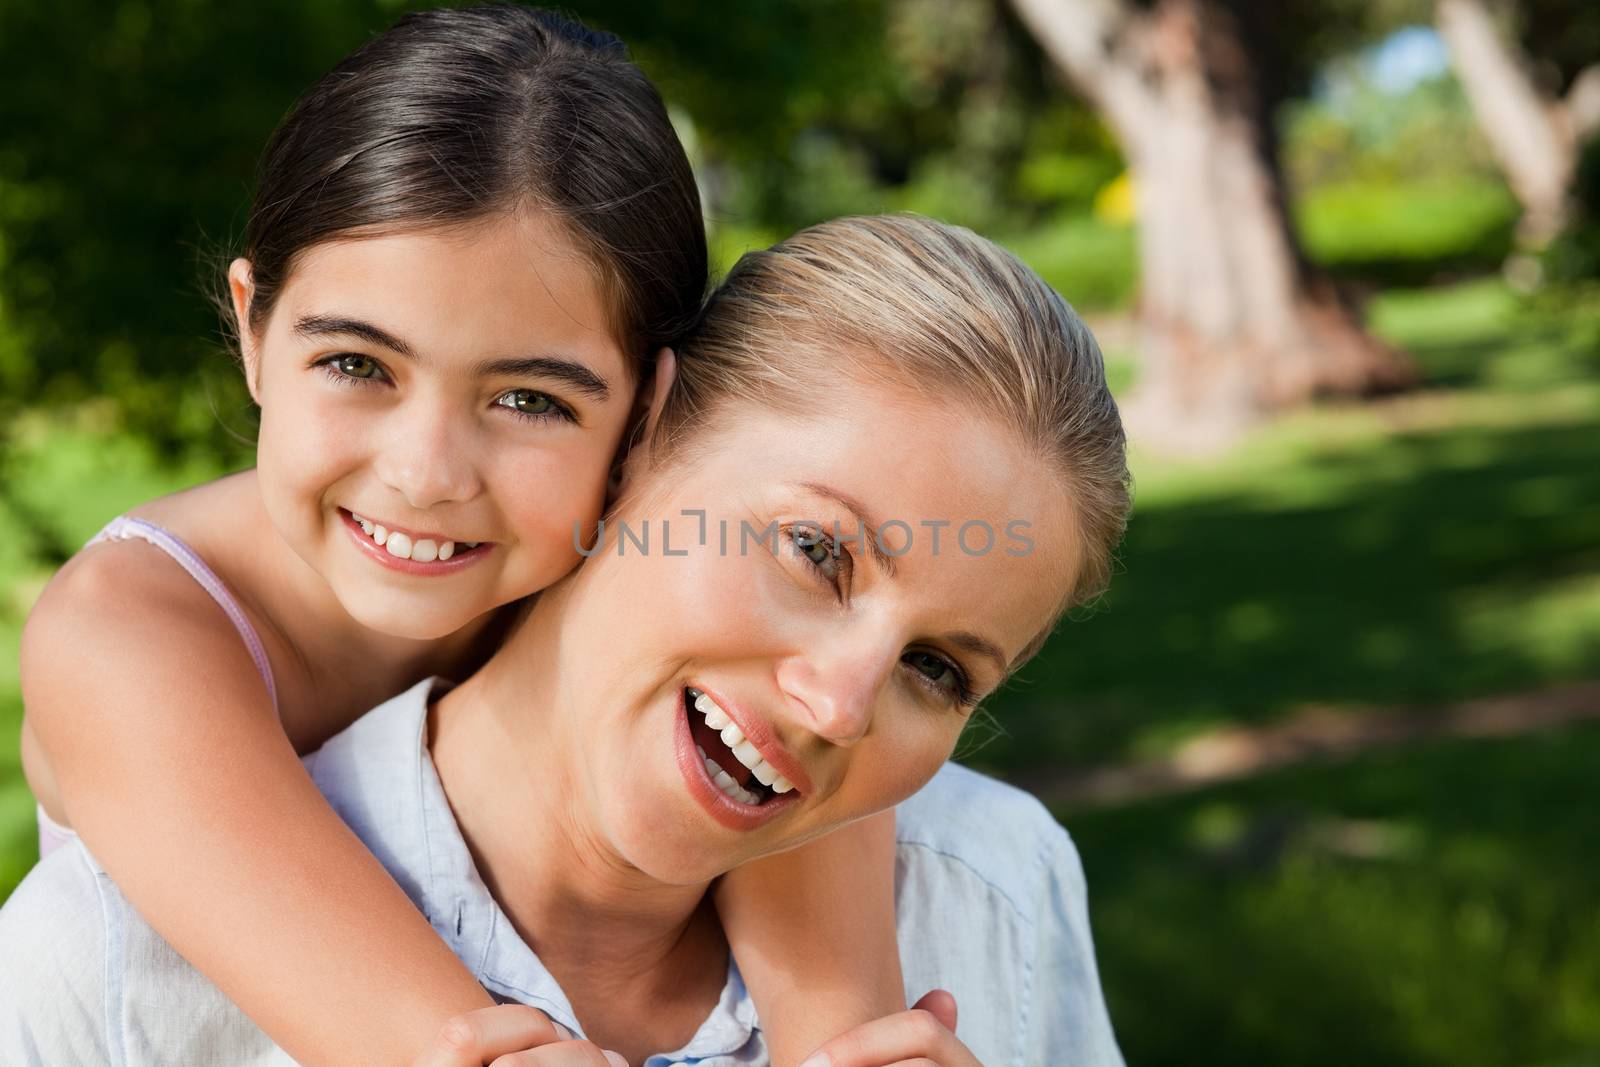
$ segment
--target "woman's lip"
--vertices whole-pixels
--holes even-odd
[[[339,508],[340,519],[359,550],[378,563],[390,569],[407,575],[423,577],[441,577],[454,574],[483,560],[494,548],[493,542],[485,542],[473,549],[459,550],[448,560],[425,563],[392,555],[383,547],[376,544],[355,521],[348,511]]]
[[[690,710],[686,704],[683,688],[679,686],[676,704],[676,723],[674,739],[675,757],[690,792],[711,817],[724,826],[735,831],[750,831],[764,825],[801,801],[799,791],[770,797],[759,806],[746,805],[732,799],[715,786],[706,772],[704,762],[699,756],[690,732],[688,716]]]
[[[799,762],[785,747],[765,721],[732,701],[722,693],[695,682],[689,687],[704,693],[730,717],[749,741],[772,767],[792,784],[797,792],[809,795],[813,788],[810,778]]]

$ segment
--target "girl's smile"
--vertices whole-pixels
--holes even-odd
[[[338,514],[360,551],[381,565],[401,573],[422,577],[453,575],[483,560],[496,547],[493,541],[468,541],[433,532],[422,532],[389,526],[340,507]]]

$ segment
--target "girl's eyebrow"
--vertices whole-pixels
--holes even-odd
[[[481,361],[474,365],[473,372],[478,377],[497,376],[555,378],[600,403],[610,399],[611,391],[606,380],[583,363],[559,357],[540,356]],[[388,349],[408,359],[415,360],[419,358],[414,348],[388,331],[363,320],[341,316],[310,315],[297,318],[293,327],[295,334],[306,337],[353,336]]]
[[[340,316],[309,315],[296,319],[293,329],[297,335],[310,338],[338,335],[354,336],[389,349],[409,359],[417,359],[417,354],[413,348],[392,334],[373,324],[362,320]]]

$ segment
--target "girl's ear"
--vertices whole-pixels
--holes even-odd
[[[664,347],[657,353],[653,374],[648,382],[642,383],[636,395],[628,424],[630,429],[612,465],[607,485],[606,508],[614,504],[627,483],[629,472],[648,460],[651,442],[667,399],[671,392],[677,373],[675,352],[669,347]]]
[[[648,396],[641,395],[638,402],[643,411],[644,426],[643,439],[647,442],[653,439],[654,433],[677,376],[676,352],[669,347],[663,347],[657,354],[653,379]]]
[[[228,272],[228,281],[236,329],[247,387],[253,400],[260,406],[259,385],[259,347],[250,324],[250,310],[253,293],[251,266],[248,260],[239,257],[230,264]]]

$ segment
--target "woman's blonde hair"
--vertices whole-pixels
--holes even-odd
[[[1098,595],[1109,581],[1112,554],[1124,530],[1131,499],[1124,433],[1096,341],[1068,303],[1014,255],[967,229],[906,214],[841,218],[810,227],[771,248],[743,255],[711,297],[697,325],[679,342],[679,373],[658,424],[652,450],[667,457],[694,447],[709,417],[746,407],[800,412],[819,404],[819,370],[845,380],[883,382],[934,397],[967,401],[1018,432],[1061,476],[1073,505],[1083,550],[1081,566],[1060,608],[1064,610]]]

